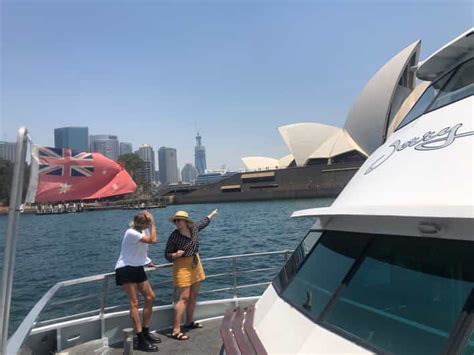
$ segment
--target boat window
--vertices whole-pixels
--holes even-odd
[[[300,267],[303,262],[305,258],[310,252],[319,239],[322,233],[320,231],[316,231],[312,230],[306,236],[300,244],[295,250],[286,263],[273,282],[274,287],[279,291],[285,288],[288,284],[291,279]]]
[[[429,111],[434,110],[465,98],[474,94],[474,59],[471,59],[460,66],[446,85],[440,92],[433,103],[429,108]]]
[[[373,242],[367,250],[362,263],[326,315],[323,323],[349,337],[358,339],[362,343],[367,343],[378,349],[395,354],[439,354],[445,347],[451,330],[456,322],[474,285],[474,243],[470,242],[425,238],[385,236],[376,236]],[[324,266],[328,277],[340,280],[340,272]],[[311,282],[317,278],[312,276]]]
[[[306,259],[281,295],[285,299],[290,303],[312,319],[316,320],[360,254],[368,241],[368,237],[362,236],[356,237],[347,235],[343,233],[326,231],[321,237],[317,244]]]
[[[405,117],[397,128],[397,130],[407,125],[412,122],[425,113],[426,110],[443,87],[451,76],[452,72],[445,76],[428,87]]]

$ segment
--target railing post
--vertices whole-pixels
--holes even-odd
[[[62,333],[62,328],[58,328],[56,331],[56,343],[57,343],[56,347],[58,352],[61,352],[63,350],[62,347],[62,336],[61,331]]]
[[[284,254],[284,259],[285,263],[288,261],[289,257],[289,252],[287,249]]]
[[[101,328],[101,338],[103,339],[105,336],[105,315],[106,301],[107,295],[108,277],[106,276],[105,275],[102,287],[102,295],[100,312]]]
[[[133,346],[133,328],[126,328],[124,329],[123,330],[124,341],[123,346],[124,350],[123,354],[126,355],[133,355],[134,351]]]
[[[16,247],[16,239],[18,226],[20,215],[20,208],[23,190],[24,173],[26,161],[27,143],[27,129],[23,127],[18,130],[15,157],[16,161],[14,166],[11,189],[9,209],[8,215],[7,230],[5,240],[3,271],[3,275],[0,290],[0,354],[6,355],[10,309],[13,280],[15,259]]]
[[[233,276],[233,293],[234,299],[237,299],[237,279],[236,262],[236,257],[234,257],[232,258]]]

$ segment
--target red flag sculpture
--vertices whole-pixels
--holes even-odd
[[[30,182],[27,198],[27,202],[50,202],[95,199],[130,193],[136,191],[136,184],[122,166],[99,153],[75,152],[70,149],[62,149],[34,146],[32,153],[32,164]]]

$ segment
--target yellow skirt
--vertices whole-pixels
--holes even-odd
[[[205,275],[199,255],[197,254],[198,261],[197,265],[193,267],[193,256],[185,257],[181,257],[174,260],[173,265],[173,271],[174,287],[189,287],[194,284],[201,281],[205,280]]]

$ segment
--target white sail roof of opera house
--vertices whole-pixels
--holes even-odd
[[[278,159],[271,158],[267,157],[253,156],[248,156],[250,157],[245,157],[241,158],[246,168],[250,170],[269,169],[273,169],[278,168],[280,167]]]
[[[376,73],[369,81],[359,95],[348,114],[344,127],[350,135],[361,147],[368,154],[372,153],[386,140],[386,132],[393,118],[404,101],[415,87],[415,77],[414,73],[418,60],[421,43],[420,39],[401,51],[380,68]]]
[[[278,128],[287,146],[294,158],[297,166],[304,166],[312,158],[329,158],[353,150],[359,151],[363,156],[368,156],[347,133],[344,129],[319,123],[298,123],[284,126]]]
[[[399,119],[400,115],[396,115],[401,107],[408,112],[426,87],[420,86],[412,96],[410,102],[402,106],[405,101],[414,90],[416,81],[415,72],[419,56],[421,41],[418,40],[400,51],[378,70],[361,91],[350,110],[343,128],[315,122],[305,123],[295,123],[283,126],[278,129],[290,153],[290,157],[286,159],[278,159],[278,168],[286,167],[294,160],[296,166],[305,166],[312,159],[329,159],[348,152],[355,151],[366,157],[372,153],[386,140],[395,117]],[[269,168],[270,163],[274,167],[277,159],[256,156],[241,158],[248,169],[255,170]]]
[[[269,158],[271,157],[253,156],[249,156],[241,158],[247,170],[266,170],[278,168],[285,168],[289,166],[294,159],[294,157],[290,154],[279,159]]]
[[[307,159],[322,159],[320,158],[328,159],[345,153],[351,151],[356,151],[360,152],[363,156],[367,157],[367,155],[357,144],[348,133],[344,129],[338,128],[338,131],[319,146]]]
[[[279,159],[279,166],[282,167],[288,167],[294,160],[294,158],[292,154],[289,154]]]

